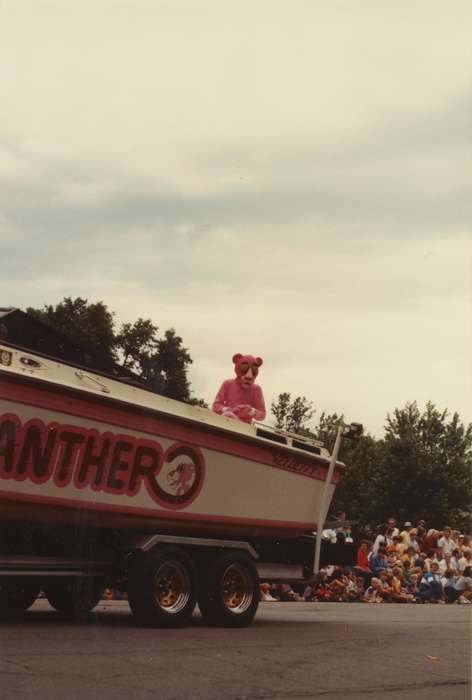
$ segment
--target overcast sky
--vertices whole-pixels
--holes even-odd
[[[238,351],[264,357],[260,379],[268,405],[283,390],[311,399],[318,411],[338,411],[380,437],[387,413],[413,399],[458,411],[465,422],[472,421],[471,324],[472,184],[471,147],[472,77],[471,2],[310,0],[260,1],[31,1],[0,0],[0,306],[54,305],[65,296],[102,300],[116,313],[118,322],[149,316],[163,330],[174,326],[195,360],[190,373],[193,391],[210,402],[223,379],[232,376],[231,356]]]

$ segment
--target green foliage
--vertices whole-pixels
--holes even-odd
[[[341,444],[339,458],[346,466],[341,480],[336,489],[331,508],[332,513],[340,511],[348,512],[348,517],[354,520],[368,521],[376,517],[372,507],[376,502],[375,490],[376,486],[375,474],[381,459],[382,449],[382,442],[367,434],[355,440],[344,439]],[[331,452],[334,446],[339,423],[344,420],[344,416],[322,412],[313,433],[315,438],[321,441]]]
[[[55,306],[46,305],[41,309],[27,308],[26,312],[61,332],[79,345],[94,352],[102,358],[111,362],[116,360],[116,338],[114,332],[114,322],[113,315],[102,302],[90,303],[85,299],[66,297],[63,301]]]
[[[154,354],[146,353],[140,357],[141,375],[157,392],[169,397],[186,401],[190,401],[190,387],[187,377],[187,367],[192,361],[187,349],[182,346],[182,338],[176,334],[174,329],[170,329],[165,332],[165,338],[157,340]]]
[[[379,482],[384,485],[384,502],[388,502],[392,510],[401,518],[416,519],[423,518],[432,526],[442,526],[448,524],[457,527],[470,527],[470,516],[472,501],[472,425],[465,427],[455,412],[449,420],[447,410],[440,411],[429,401],[423,413],[419,411],[417,403],[408,403],[403,409],[395,409],[392,416],[388,415],[384,443],[384,455],[379,474]]]
[[[333,512],[342,510],[348,513],[348,517],[354,520],[376,524],[384,521],[388,516],[394,514],[388,502],[379,507],[379,497],[378,490],[384,491],[378,477],[378,473],[383,457],[383,442],[367,434],[354,441],[343,440],[342,446],[339,457],[346,467],[341,480],[336,489],[332,505]]]
[[[315,438],[323,443],[330,450],[333,448],[336,437],[338,425],[344,419],[343,415],[333,414],[327,414],[326,412],[322,412],[319,417],[318,422],[314,430],[313,434]],[[344,450],[347,443],[344,441],[341,448],[340,457],[342,454],[342,450]]]
[[[422,414],[414,401],[387,416],[384,439],[376,440],[369,436],[363,436],[354,444],[345,443],[341,457],[348,466],[345,475],[336,492],[333,504],[335,508],[346,510],[351,518],[373,523],[383,522],[393,514],[400,521],[425,519],[429,526],[440,528],[447,524],[454,527],[470,529],[470,517],[472,498],[472,424],[465,428],[456,412],[449,420],[447,410],[440,411],[429,401]]]
[[[138,318],[134,323],[123,323],[117,333],[114,327],[114,315],[103,302],[91,303],[82,298],[72,299],[68,297],[55,306],[46,306],[41,309],[28,308],[27,312],[66,335],[79,345],[92,351],[109,362],[118,362],[141,377],[151,389],[168,397],[198,405],[206,406],[204,401],[191,396],[190,385],[187,376],[188,367],[193,362],[188,350],[183,345],[182,338],[172,329],[165,331],[163,339],[158,336],[158,327],[149,319]]]
[[[393,515],[400,521],[425,519],[429,526],[440,528],[447,524],[467,530],[471,529],[472,485],[472,424],[465,428],[456,412],[451,417],[447,410],[440,411],[430,401],[422,413],[414,401],[387,416],[385,434],[380,440],[366,434],[355,441],[343,440],[339,457],[347,466],[334,495],[332,511],[345,511],[349,518],[363,523],[378,524]],[[277,427],[313,437],[323,442],[329,450],[333,449],[337,427],[344,416],[322,412],[315,426],[309,427],[308,422],[314,414],[313,404],[303,396],[291,401],[290,393],[281,393],[271,408]]]
[[[158,337],[157,339],[158,327],[153,324],[150,319],[145,319],[139,318],[133,324],[127,323],[122,324],[120,331],[116,337],[116,344],[121,350],[123,366],[131,370],[142,373],[143,367],[143,358],[151,355],[155,353],[157,349]]]
[[[310,434],[310,430],[308,424],[315,412],[312,403],[307,400],[306,397],[297,397],[291,402],[291,393],[283,393],[279,395],[277,403],[273,402],[271,405],[271,411],[275,418],[277,428],[300,434]]]

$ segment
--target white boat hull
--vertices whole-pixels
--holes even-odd
[[[188,534],[211,533],[221,536],[272,537],[292,537],[315,529],[329,460],[324,456],[306,455],[257,437],[253,427],[240,425],[204,410],[184,406],[189,415],[178,415],[180,407],[145,406],[150,393],[143,391],[143,404],[116,395],[118,382],[108,379],[112,396],[62,382],[50,382],[31,374],[22,374],[12,369],[0,372],[0,518],[43,520]],[[340,474],[338,469],[329,488],[331,497]]]

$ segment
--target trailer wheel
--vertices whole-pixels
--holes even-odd
[[[197,575],[195,566],[190,556],[183,549],[167,547],[155,550],[147,554],[135,564],[130,574],[128,589],[128,598],[130,607],[138,623],[144,626],[164,626],[179,627],[184,625],[191,619],[196,603]]]
[[[104,588],[102,584],[94,580],[84,579],[80,579],[76,581],[51,585],[45,589],[45,594],[50,605],[57,611],[69,617],[80,619],[86,615],[97,605],[101,598]]]
[[[260,598],[258,573],[254,564],[248,556],[241,552],[227,552],[216,557],[201,575],[201,584],[198,599],[198,604],[202,615],[207,622],[215,626],[234,627],[242,627],[250,624],[256,613]]]
[[[0,616],[4,617],[13,616],[25,611],[34,603],[38,596],[39,592],[39,585],[34,582],[28,581],[10,581],[6,582],[0,582]]]

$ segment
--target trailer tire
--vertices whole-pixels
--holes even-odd
[[[185,550],[177,547],[166,547],[161,549],[158,548],[146,554],[135,563],[130,573],[128,588],[128,596],[129,604],[133,614],[140,625],[147,627],[157,626],[170,627],[182,627],[190,620],[196,605],[197,587],[197,571],[193,560]]]
[[[214,626],[233,627],[243,627],[249,625],[256,614],[260,599],[259,578],[255,565],[248,555],[242,552],[226,552],[217,556],[201,574],[201,582],[198,599],[200,611],[205,621]]]
[[[50,605],[57,611],[69,617],[80,619],[84,617],[93,610],[100,600],[102,596],[104,588],[103,584],[94,580],[84,579],[80,579],[76,581],[52,585],[45,589],[45,594]]]
[[[25,611],[34,603],[38,596],[40,590],[39,585],[31,581],[10,581],[5,583],[0,583],[0,617],[6,617],[15,616]]]

